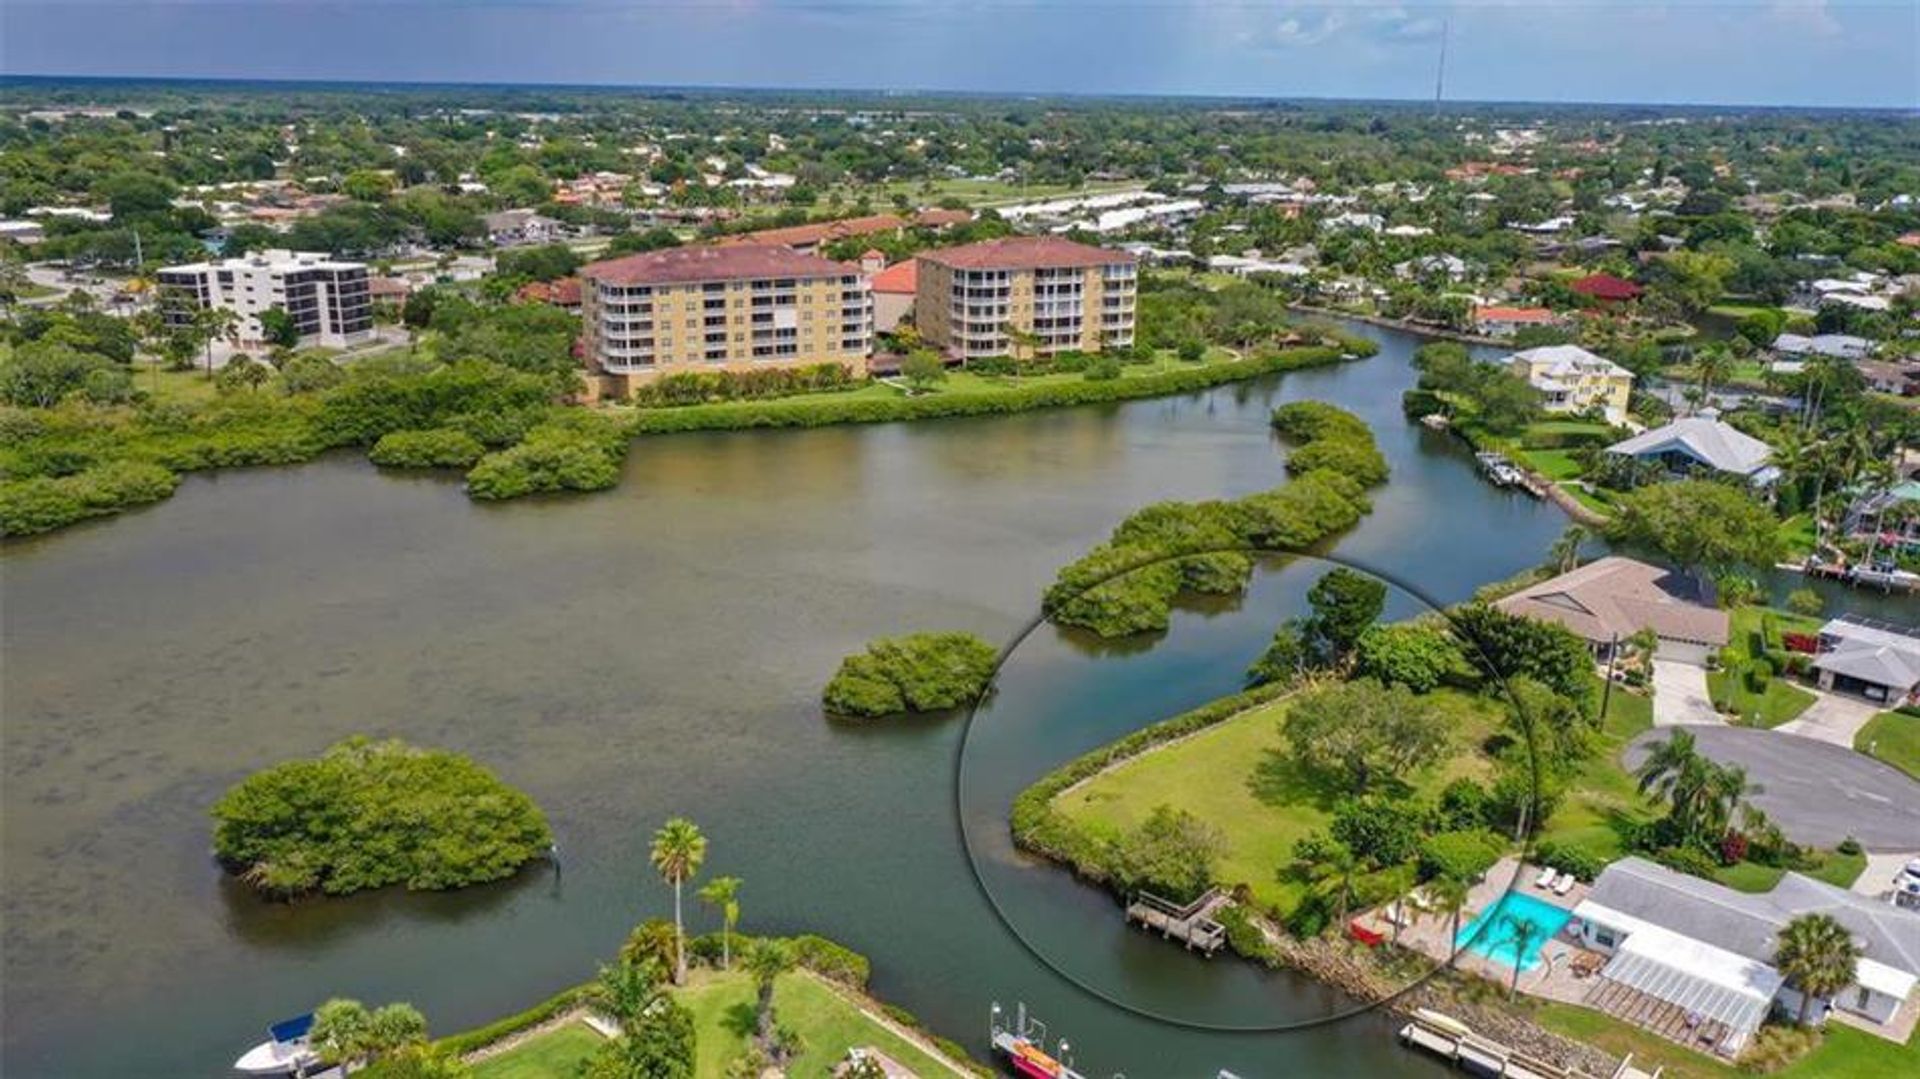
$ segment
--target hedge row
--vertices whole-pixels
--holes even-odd
[[[905,397],[822,397],[762,402],[736,402],[639,411],[631,423],[635,435],[704,430],[826,426],[849,423],[873,423],[949,417],[1008,414],[1039,409],[1117,401],[1194,391],[1253,377],[1339,362],[1344,350],[1354,354],[1356,347],[1311,347],[1281,350],[1240,360],[1106,381],[1055,382],[1011,387],[999,393],[939,393]]]
[[[584,985],[569,988],[533,1007],[477,1028],[439,1039],[436,1046],[454,1056],[465,1056],[519,1033],[537,1026],[581,1004],[585,993]]]
[[[1064,864],[1082,878],[1103,883],[1112,879],[1111,850],[1106,842],[1082,829],[1054,807],[1053,799],[1065,790],[1154,747],[1211,727],[1284,695],[1290,687],[1271,682],[1215,701],[1142,729],[1067,762],[1022,791],[1014,800],[1010,820],[1014,842],[1021,848]]]

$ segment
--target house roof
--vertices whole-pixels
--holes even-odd
[[[1597,879],[1587,899],[1575,908],[1575,916],[1608,923],[1604,912],[1624,913],[1636,920],[1770,965],[1780,929],[1796,916],[1813,913],[1827,914],[1845,926],[1863,947],[1862,968],[1871,963],[1911,978],[1920,974],[1920,912],[1912,911],[1790,872],[1769,893],[1739,893],[1718,883],[1668,869],[1645,859],[1630,856],[1610,864]],[[1884,972],[1874,971],[1875,980],[1889,980]]]
[[[1753,475],[1767,464],[1772,454],[1771,447],[1719,420],[1701,416],[1689,416],[1609,446],[1609,452],[1635,456],[1652,456],[1672,451],[1681,452],[1719,471],[1740,475]]]
[[[1644,925],[1633,930],[1601,973],[1609,979],[1733,1028],[1744,1038],[1760,1025],[1785,979],[1772,966],[1666,930],[1656,925]]]
[[[1525,323],[1550,323],[1558,320],[1558,316],[1549,309],[1541,307],[1516,307],[1488,306],[1475,309],[1474,314],[1475,321],[1491,321]]]
[[[1698,588],[1680,574],[1630,558],[1611,555],[1529,587],[1497,602],[1495,607],[1510,614],[1560,624],[1591,643],[1608,642],[1650,628],[1662,638],[1721,646],[1729,640],[1728,613],[1698,602]]]
[[[717,242],[723,245],[742,244],[772,244],[792,246],[814,246],[844,237],[869,235],[903,228],[908,222],[894,214],[877,214],[839,220],[765,229],[727,236]]]
[[[919,255],[921,260],[956,269],[1022,269],[1087,267],[1117,264],[1131,264],[1137,261],[1132,253],[1084,244],[1055,236],[1010,236],[961,246],[925,251]]]
[[[599,282],[631,285],[688,283],[761,277],[807,277],[838,276],[856,272],[845,265],[779,245],[738,243],[679,247],[635,254],[591,264],[581,270],[582,277]]]
[[[1844,619],[1833,619],[1821,628],[1821,638],[1832,647],[1818,654],[1813,662],[1814,668],[1905,691],[1920,685],[1920,635],[1887,625],[1870,625]]]
[[[1641,287],[1634,283],[1610,274],[1597,273],[1578,279],[1570,284],[1571,291],[1601,300],[1630,300],[1639,297],[1643,291]]]
[[[871,280],[872,291],[876,293],[903,294],[914,294],[917,288],[918,259],[905,259],[876,273]]]
[[[963,209],[927,208],[914,213],[914,223],[923,227],[938,228],[970,223],[973,219],[972,211]]]
[[[1576,378],[1583,375],[1602,375],[1610,377],[1632,377],[1632,371],[1576,345],[1562,344],[1527,349],[1513,354],[1512,360],[1525,362],[1537,373],[1553,378]]]
[[[542,302],[561,307],[576,307],[582,304],[582,283],[578,277],[567,277],[548,282],[530,282],[516,291],[516,298],[531,302]]]

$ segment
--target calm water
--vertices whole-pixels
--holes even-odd
[[[1335,547],[1340,555],[1396,573],[1445,602],[1536,561],[1566,521],[1554,510],[1478,483],[1463,451],[1398,416],[1414,338],[1367,328],[1385,347],[1370,361],[1170,399],[1021,416],[854,429],[677,436],[640,442],[617,491],[578,500],[476,506],[448,479],[383,476],[355,457],[187,479],[177,497],[149,510],[5,550],[2,786],[6,1075],[216,1075],[271,1022],[334,994],[417,1002],[440,1032],[488,1020],[585,978],[637,920],[669,911],[668,893],[645,866],[646,835],[669,814],[693,816],[711,836],[710,871],[742,875],[748,929],[827,933],[874,957],[876,991],[979,1050],[989,1001],[1023,999],[1077,1045],[1084,1071],[1149,1076],[1407,1071],[1418,1066],[1369,1021],[1288,1037],[1210,1035],[1153,1024],[1082,995],[1032,959],[989,911],[963,853],[952,790],[963,726],[954,720],[830,726],[813,703],[838,658],[873,635],[954,627],[1003,641],[1025,622],[1052,573],[1149,500],[1242,495],[1283,481],[1265,414],[1278,401],[1316,396],[1358,411],[1373,424],[1396,470],[1370,518]],[[230,886],[208,859],[207,805],[240,776],[362,731],[470,752],[534,795],[553,818],[566,869],[455,895],[381,894],[285,906],[260,903]],[[1008,793],[1071,754],[1232,687],[1294,588],[1285,571],[1266,575],[1238,610],[1187,613],[1160,649],[1128,655],[1042,634],[995,707],[1053,708],[1049,737],[999,772]],[[1125,954],[1139,985],[1205,985],[1194,962],[1174,950]],[[1320,989],[1245,973],[1251,1009],[1295,1010]],[[1048,902],[1086,903],[1093,919],[1113,914],[1050,873]]]

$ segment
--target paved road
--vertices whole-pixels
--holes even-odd
[[[1712,706],[1704,668],[1691,664],[1655,659],[1653,665],[1653,720],[1656,726],[1695,725],[1722,725],[1726,721]]]
[[[1820,740],[1851,749],[1855,734],[1882,709],[1865,701],[1836,694],[1816,691],[1818,700],[1797,718],[1776,728],[1779,733],[1792,734]]]
[[[1717,761],[1745,766],[1750,779],[1765,789],[1751,798],[1796,842],[1831,847],[1850,835],[1871,851],[1911,851],[1920,832],[1920,783],[1889,765],[1827,742],[1772,731],[1726,726],[1689,728],[1700,752]],[[1666,740],[1670,732],[1656,729],[1642,734],[1625,751],[1625,763],[1630,770],[1645,758],[1647,743]]]

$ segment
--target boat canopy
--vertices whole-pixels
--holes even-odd
[[[269,1027],[269,1034],[275,1043],[288,1043],[306,1037],[314,1023],[314,1013],[307,1013],[302,1015],[276,1023]]]

